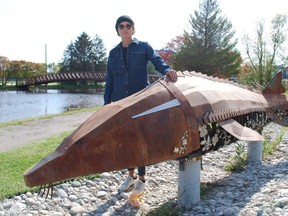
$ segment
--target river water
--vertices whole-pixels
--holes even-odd
[[[35,117],[48,115],[51,114],[57,114],[65,111],[72,108],[82,108],[87,107],[98,106],[103,105],[103,92],[97,92],[94,90],[75,90],[71,91],[63,90],[47,90],[47,92],[38,92],[16,91],[0,91],[0,122],[7,122],[9,121]]]

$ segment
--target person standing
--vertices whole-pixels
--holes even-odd
[[[122,15],[116,21],[115,27],[117,33],[121,38],[121,42],[109,52],[106,75],[105,82],[104,105],[120,100],[133,94],[147,87],[149,84],[147,67],[149,60],[154,65],[155,69],[164,75],[168,76],[173,82],[177,81],[177,73],[167,64],[164,61],[153,49],[148,42],[144,42],[132,37],[135,33],[135,27],[134,22],[129,15]],[[137,195],[139,196],[144,193],[145,187],[145,166],[141,167],[138,167],[138,180],[135,172],[135,168],[128,168],[128,177],[120,186],[118,190],[125,191],[133,185],[132,195]]]

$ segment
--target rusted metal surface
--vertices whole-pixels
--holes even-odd
[[[114,103],[105,106],[88,118],[80,127],[64,140],[55,152],[40,161],[24,173],[25,185],[32,187],[90,174],[123,169],[130,167],[137,167],[157,163],[168,160],[182,158],[191,154],[198,156],[217,149],[238,139],[250,140],[259,140],[263,137],[259,134],[266,123],[272,121],[287,126],[287,111],[288,107],[287,96],[281,95],[283,91],[279,73],[264,90],[265,94],[254,92],[246,88],[228,81],[214,78],[198,73],[185,71],[178,73],[178,81],[174,83],[160,80],[140,92]]]

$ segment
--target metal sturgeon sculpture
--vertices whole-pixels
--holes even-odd
[[[282,84],[282,73],[277,73],[273,79],[261,93],[252,91],[245,87],[229,81],[211,77],[200,73],[184,71],[178,73],[178,80],[174,83],[160,79],[145,89],[124,99],[104,106],[90,117],[77,129],[62,142],[55,152],[42,159],[24,173],[25,184],[30,187],[50,184],[56,182],[90,174],[123,169],[130,167],[137,167],[185,157],[191,154],[199,156],[240,139],[240,140],[253,141],[262,140],[261,131],[266,124],[272,121],[287,127],[288,98],[284,95],[285,89]]]

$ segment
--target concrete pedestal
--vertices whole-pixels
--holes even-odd
[[[191,158],[187,158],[179,160],[178,184],[178,204],[183,207],[187,208],[191,207],[195,204],[200,201],[200,177],[201,161],[201,157],[193,157]],[[247,147],[248,163],[262,163],[262,141],[248,141]]]
[[[194,204],[200,201],[200,174],[201,162],[200,158],[194,157],[196,158],[179,160],[178,186],[178,203],[183,207],[189,208],[190,207]]]
[[[263,142],[261,141],[249,141],[247,145],[247,159],[248,163],[262,163],[262,146]]]

